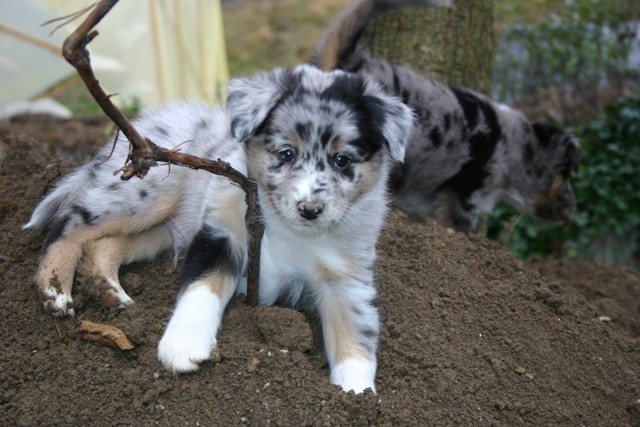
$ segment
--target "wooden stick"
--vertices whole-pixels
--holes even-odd
[[[135,176],[142,179],[148,172],[150,168],[162,162],[205,170],[212,173],[226,177],[245,191],[245,198],[248,208],[245,220],[249,233],[247,280],[247,303],[252,306],[258,305],[260,245],[264,229],[258,204],[256,184],[222,160],[213,161],[167,149],[158,146],[148,139],[141,136],[126,117],[110,100],[110,96],[104,92],[95,76],[91,67],[89,53],[86,47],[99,33],[94,28],[119,0],[101,0],[93,9],[82,24],[65,40],[62,50],[64,58],[75,68],[90,92],[105,114],[111,119],[130,142],[132,149],[125,166],[119,171],[123,180],[127,180]]]
[[[0,32],[5,33],[17,39],[24,41],[33,45],[50,51],[58,55],[60,54],[60,47],[46,40],[41,39],[7,25],[0,23]]]

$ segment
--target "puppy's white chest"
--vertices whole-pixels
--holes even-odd
[[[261,299],[266,303],[276,301],[285,287],[289,288],[288,292],[294,296],[303,290],[295,288],[306,286],[319,287],[330,286],[349,274],[349,265],[352,264],[339,248],[338,242],[333,241],[325,236],[275,236],[265,233],[262,244],[261,271]]]

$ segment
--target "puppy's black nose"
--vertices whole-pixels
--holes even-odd
[[[302,217],[308,220],[313,220],[317,219],[320,214],[322,213],[323,209],[323,204],[318,202],[301,202],[297,205],[299,213]]]

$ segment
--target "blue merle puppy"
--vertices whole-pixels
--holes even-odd
[[[480,213],[490,211],[497,202],[504,201],[522,213],[550,220],[565,220],[571,217],[575,209],[575,201],[569,178],[578,165],[581,151],[577,139],[553,126],[531,122],[521,112],[493,102],[482,95],[466,89],[451,87],[438,81],[426,78],[406,66],[398,66],[381,59],[372,58],[358,46],[358,41],[367,26],[373,19],[390,10],[413,6],[446,6],[450,2],[441,0],[357,0],[334,20],[317,46],[311,62],[324,70],[340,69],[374,77],[390,93],[400,96],[418,115],[417,129],[410,143],[403,163],[395,168],[391,185],[395,196],[394,203],[402,209],[421,218],[431,216],[443,225],[466,232],[474,230]]]
[[[225,110],[188,102],[176,103],[148,112],[134,123],[139,132],[165,148],[183,143],[183,151],[210,159],[222,158],[257,182],[265,229],[261,250],[260,304],[310,305],[317,310],[321,322],[331,381],[346,390],[374,389],[379,322],[374,281],[375,245],[387,211],[387,180],[392,161],[403,159],[415,120],[411,110],[368,77],[337,71],[327,73],[306,65],[232,81]],[[162,251],[172,248],[177,256],[185,255],[177,304],[158,347],[158,358],[165,368],[174,372],[192,372],[212,356],[225,307],[233,295],[246,292],[247,232],[244,221],[246,209],[243,191],[222,177],[185,168],[153,168],[143,180],[121,181],[112,173],[123,165],[128,151],[128,142],[121,137],[112,156],[106,146],[95,159],[64,178],[37,206],[25,228],[47,228],[49,232],[36,278],[46,311],[56,316],[73,316],[72,286],[76,270],[82,263],[109,306],[124,308],[132,302],[118,281],[118,267],[132,261],[150,259]]]

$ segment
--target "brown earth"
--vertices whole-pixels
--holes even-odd
[[[75,285],[76,319],[55,320],[43,311],[31,279],[39,258],[43,237],[40,233],[20,230],[38,200],[72,164],[59,158],[80,146],[90,153],[105,134],[105,119],[87,118],[60,121],[40,116],[0,123],[0,309],[3,314],[0,330],[0,425],[159,425],[166,426],[243,425],[518,426],[640,426],[640,274],[633,269],[600,266],[588,262],[568,263],[552,261],[524,264],[493,242],[444,230],[437,225],[408,223],[395,213],[379,242],[378,279],[384,325],[379,354],[378,395],[346,395],[330,384],[315,320],[296,311],[277,307],[248,308],[240,299],[233,302],[227,312],[219,342],[218,361],[206,364],[195,374],[176,377],[163,370],[156,360],[155,348],[171,312],[177,275],[167,254],[152,264],[138,264],[122,269],[122,284],[137,303],[123,311],[104,308],[80,281]],[[127,353],[80,339],[76,331],[80,319],[119,326],[138,347]]]

